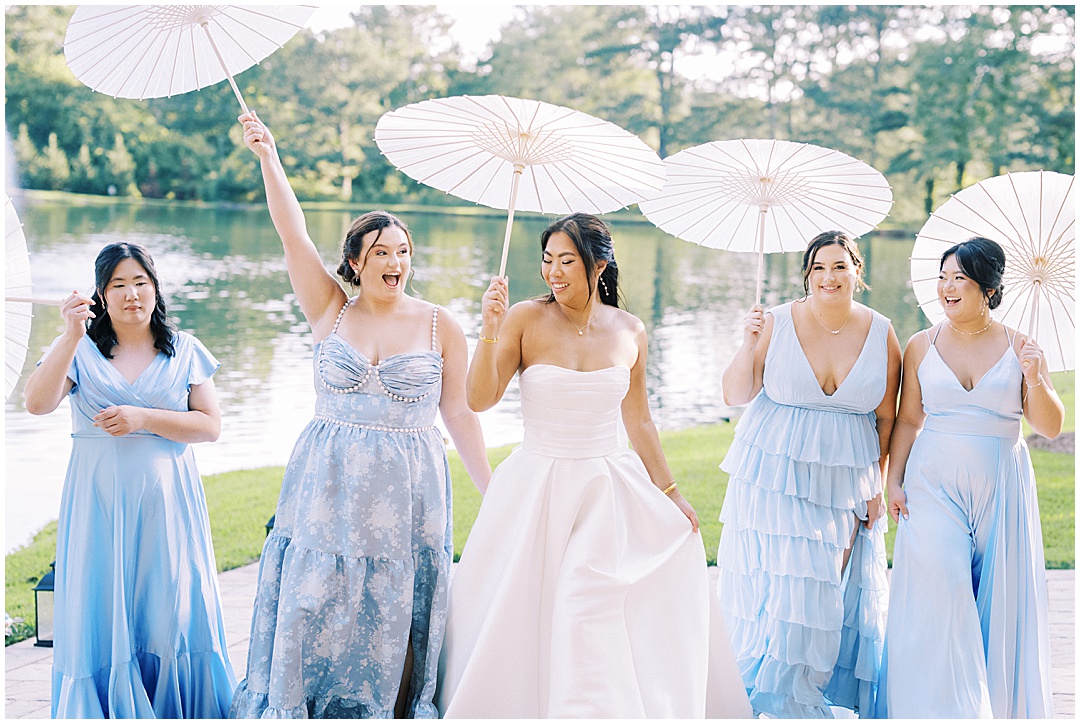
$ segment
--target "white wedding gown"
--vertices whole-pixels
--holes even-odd
[[[749,714],[730,642],[723,627],[713,634],[713,672],[710,678],[710,587],[702,542],[687,519],[651,481],[639,457],[618,439],[619,407],[629,387],[629,369],[622,365],[586,373],[540,363],[527,368],[520,376],[521,405],[525,428],[524,441],[496,470],[453,577],[437,699],[440,712],[447,718],[583,718],[616,717],[685,718],[706,716],[706,684],[721,678],[721,695]]]

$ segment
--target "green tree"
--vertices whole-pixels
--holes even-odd
[[[85,143],[80,146],[75,160],[71,163],[70,190],[81,193],[100,193],[99,183],[97,183],[98,171],[92,160],[89,146]]]
[[[122,134],[117,132],[114,137],[114,144],[112,149],[105,153],[106,163],[105,167],[104,180],[107,185],[113,189],[110,194],[115,193],[121,195],[141,196],[134,182],[135,178],[135,165],[133,157],[127,149]]]

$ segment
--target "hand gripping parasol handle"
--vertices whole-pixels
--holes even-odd
[[[61,307],[62,302],[58,300],[38,298],[16,297],[5,296],[5,302],[12,303],[27,303]]]
[[[204,30],[211,46],[222,68],[225,73],[234,93],[238,100],[245,114],[250,112],[245,102],[232,75],[228,69],[220,52],[218,49],[209,29],[209,25],[207,21],[203,20],[200,24]]]
[[[504,277],[508,254],[519,184],[521,176],[524,166],[515,164],[509,208],[508,218],[504,237],[504,241],[499,272],[499,277]]]

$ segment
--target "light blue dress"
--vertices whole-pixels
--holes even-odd
[[[1027,446],[1021,434],[1021,367],[1009,337],[1010,347],[970,392],[963,388],[932,342],[918,370],[926,421],[910,452],[903,478],[909,517],[900,520],[895,544],[887,639],[887,702],[889,717],[986,718],[1052,718],[1050,683],[1048,609],[1041,529],[1034,474]]]
[[[720,468],[731,475],[720,519],[723,525],[718,554],[720,603],[730,630],[737,660],[755,713],[787,718],[832,718],[830,704],[855,709],[864,717],[873,715],[882,650],[887,593],[884,516],[870,531],[860,524],[847,566],[842,568],[843,554],[856,530],[856,516],[866,518],[866,502],[882,491],[875,412],[887,389],[889,320],[876,312],[856,364],[832,396],[823,393],[796,336],[789,303],[774,308],[772,334],[765,362],[762,390],[745,411],[736,428],[735,438]]]
[[[52,694],[52,716],[58,718],[221,718],[227,713],[235,680],[228,658],[206,502],[191,447],[144,431],[115,437],[92,425],[95,414],[116,404],[186,412],[190,387],[207,381],[219,366],[217,361],[195,337],[180,331],[174,337],[174,357],[159,353],[132,385],[85,336],[80,342],[68,374],[74,385],[69,396],[73,425],[73,446],[62,496],[57,536]]]
[[[298,438],[285,473],[273,530],[263,547],[245,680],[237,689],[230,716],[237,718],[393,718],[408,645],[412,646],[413,670],[406,716],[417,718],[438,717],[433,703],[437,665],[444,634],[452,551],[451,484],[443,438],[434,424],[442,389],[442,358],[435,347],[438,307],[433,308],[431,350],[390,356],[375,365],[333,331],[315,349],[316,415]]]

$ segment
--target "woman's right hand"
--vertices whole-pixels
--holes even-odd
[[[247,113],[239,115],[238,119],[243,125],[243,137],[246,146],[262,160],[272,156],[276,153],[276,145],[273,137],[266,125],[259,119],[255,111],[251,110]]]
[[[508,285],[508,277],[494,277],[482,298],[482,331],[484,336],[490,338],[496,338],[506,315],[509,306]]]
[[[908,518],[908,511],[906,503],[906,494],[900,485],[893,483],[889,483],[887,487],[888,499],[888,508],[889,514],[894,523],[898,523],[898,518],[902,515],[905,520]]]
[[[743,322],[743,343],[752,349],[756,346],[761,337],[765,324],[765,314],[763,306],[759,304],[755,304],[744,317]]]
[[[97,316],[89,309],[93,302],[93,298],[80,294],[77,290],[73,292],[61,302],[61,314],[65,324],[65,333],[78,339],[85,335],[87,330],[86,321]]]
[[[689,502],[677,490],[667,496],[687,518],[690,522],[694,533],[699,532],[699,522],[696,512]]]

